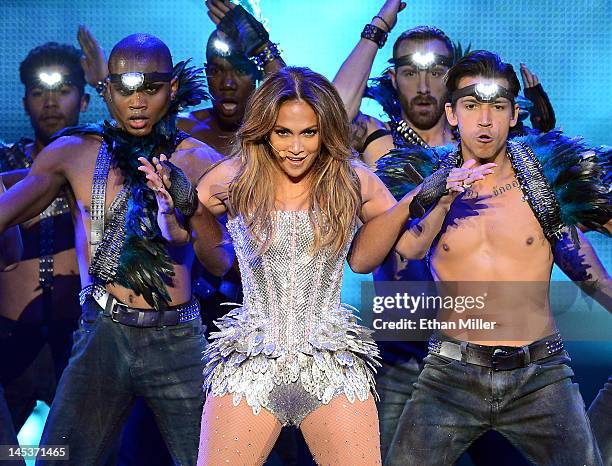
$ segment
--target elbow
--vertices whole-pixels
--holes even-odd
[[[359,274],[367,274],[372,272],[376,269],[376,265],[369,264],[365,261],[356,259],[351,257],[348,262],[349,267],[352,272]]]
[[[0,271],[4,271],[15,264],[21,260],[22,252],[19,248],[14,250],[11,250],[4,254],[0,255]]]
[[[231,269],[232,263],[231,261],[227,261],[215,267],[210,267],[209,271],[213,276],[218,277],[222,277],[226,275],[229,271]]]
[[[420,260],[425,259],[426,255],[427,255],[428,249],[422,249],[424,250],[420,250],[416,253],[414,257],[408,257],[408,259]]]
[[[0,272],[22,260],[23,248],[21,237],[17,228],[15,228],[7,233],[0,234]]]
[[[429,249],[409,247],[411,248],[405,248],[397,247],[396,252],[400,254],[404,259],[411,260],[421,260],[425,258]]]
[[[216,277],[222,277],[228,272],[231,267],[231,264],[228,266],[226,262],[220,262],[210,263],[210,261],[207,263],[202,263],[205,269],[212,275]]]

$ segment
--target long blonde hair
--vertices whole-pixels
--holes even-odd
[[[310,169],[309,217],[314,231],[313,253],[328,246],[334,254],[340,253],[350,236],[361,207],[360,183],[353,166],[355,158],[350,148],[350,126],[344,105],[335,88],[325,77],[306,68],[287,67],[267,77],[249,99],[242,125],[237,134],[237,144],[235,156],[240,158],[240,168],[228,188],[230,214],[241,216],[250,233],[257,237],[261,245],[258,254],[267,249],[274,233],[275,189],[275,175],[278,171],[276,160],[268,141],[276,122],[280,107],[284,102],[297,99],[309,103],[317,116],[321,141],[321,150]]]

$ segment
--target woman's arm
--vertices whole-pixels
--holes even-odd
[[[348,260],[350,268],[357,273],[369,273],[382,263],[390,251],[396,244],[400,235],[404,233],[409,216],[409,204],[415,194],[416,190],[409,193],[398,202],[393,197],[379,178],[367,168],[362,166],[356,166],[356,170],[360,180],[362,200],[361,219],[363,223],[353,241]],[[403,245],[407,253],[414,245],[411,241],[405,241]]]
[[[382,263],[392,248],[405,258],[412,259],[423,258],[441,229],[445,218],[454,199],[465,190],[462,186],[464,183],[471,184],[480,180],[492,172],[493,164],[485,164],[473,169],[474,161],[470,159],[462,167],[452,169],[446,178],[441,181],[445,184],[446,192],[426,214],[416,222],[407,225],[410,218],[410,205],[423,188],[423,183],[408,193],[397,203],[379,178],[366,167],[357,166],[356,170],[361,182],[362,206],[361,218],[364,223],[353,241],[349,262],[353,271],[360,273],[369,273]]]

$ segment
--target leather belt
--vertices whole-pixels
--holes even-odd
[[[429,339],[429,352],[438,355],[467,363],[491,368],[495,371],[511,370],[527,366],[531,363],[561,352],[564,348],[562,339],[559,333],[555,334],[522,347],[496,346],[488,346],[458,341],[439,340],[433,337]]]
[[[200,317],[199,303],[195,298],[187,303],[176,306],[163,310],[132,308],[119,301],[111,294],[99,285],[90,285],[81,290],[79,297],[82,305],[87,297],[92,297],[101,308],[103,315],[110,317],[113,321],[124,325],[136,327],[159,327],[172,326],[193,320]]]

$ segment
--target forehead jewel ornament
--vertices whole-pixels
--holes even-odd
[[[412,56],[412,61],[416,64],[418,68],[423,69],[428,68],[434,63],[435,59],[435,55],[431,52],[423,53],[419,52],[415,52]]]
[[[70,82],[68,78],[63,76],[62,74],[56,71],[52,72],[40,71],[37,75],[38,84],[46,88],[51,89],[56,89],[60,87],[65,84],[69,84]]]
[[[125,73],[121,75],[121,84],[126,88],[130,90],[134,90],[140,87],[144,84],[144,73],[130,72],[132,73]]]
[[[216,53],[221,56],[226,56],[230,55],[231,51],[231,49],[228,43],[218,38],[214,40],[213,45],[214,48]]]

